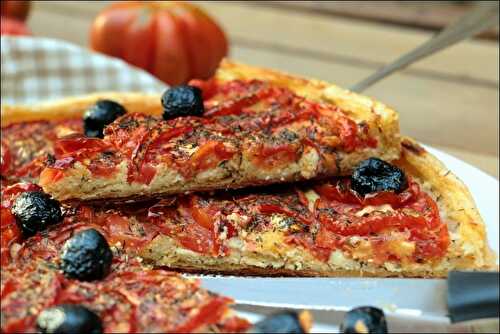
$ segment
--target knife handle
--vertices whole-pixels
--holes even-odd
[[[449,317],[453,323],[472,320],[488,318],[499,318],[499,272],[466,272],[454,271],[449,273],[448,280],[448,303]]]

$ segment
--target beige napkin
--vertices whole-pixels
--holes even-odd
[[[24,104],[101,91],[136,91],[154,93],[163,92],[167,86],[143,70],[129,65],[118,59],[99,54],[72,44],[59,40],[35,37],[23,37],[1,36],[1,104]]]

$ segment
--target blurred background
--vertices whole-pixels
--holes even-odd
[[[205,2],[191,2],[199,7],[221,27],[227,38],[230,57],[242,62],[279,69],[299,75],[327,80],[347,88],[370,74],[378,68],[419,45],[440,29],[471,9],[472,1],[299,1],[287,1]],[[366,93],[395,108],[400,114],[403,133],[458,157],[498,178],[499,66],[498,27],[424,60],[368,89]],[[90,30],[103,29],[96,17],[113,2],[105,1],[92,2],[80,1],[32,1],[26,24],[32,35],[62,39],[83,46],[99,50],[98,42],[90,41]],[[131,40],[120,34],[105,33],[97,32],[101,43],[119,45]],[[134,35],[134,56],[141,55],[147,58],[149,54],[141,51],[149,46],[142,32]],[[148,11],[137,14],[137,21],[143,24],[148,20]],[[194,51],[203,57],[205,51],[201,46]],[[166,37],[161,43],[167,45],[175,43]],[[109,20],[109,14],[101,14],[101,21]],[[137,65],[143,58],[130,60]],[[109,54],[113,52],[100,50]]]

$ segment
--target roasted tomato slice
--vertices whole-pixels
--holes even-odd
[[[192,86],[199,87],[202,91],[203,100],[208,100],[212,97],[217,93],[218,87],[217,82],[215,78],[214,78],[207,80],[206,81],[197,79],[190,80],[188,84]]]
[[[110,146],[104,141],[100,139],[87,137],[79,134],[75,134],[62,138],[55,142],[54,151],[57,157],[60,157],[66,154],[73,153],[78,151],[83,152],[94,152],[103,151]]]
[[[189,249],[202,254],[213,254],[215,249],[215,245],[212,232],[200,225],[195,223],[191,223],[186,225],[182,232],[181,232],[175,237],[183,246]]]
[[[121,243],[124,248],[133,250],[138,251],[152,238],[147,236],[141,237],[136,233],[134,234],[131,229],[131,221],[127,218],[116,213],[109,215],[104,215],[105,219],[103,223],[103,227],[107,229],[109,237],[108,242],[112,245],[117,243]]]
[[[289,164],[294,161],[298,158],[298,151],[296,145],[288,144],[281,144],[272,146],[263,145],[252,147],[249,150],[250,158],[253,163],[261,168],[266,169],[272,169],[281,167]]]
[[[236,152],[236,150],[227,146],[223,143],[215,141],[209,141],[200,147],[191,157],[189,161],[189,165],[191,166],[192,170],[200,172],[209,169],[216,167],[219,163],[225,160],[231,159]]]
[[[214,227],[213,212],[211,212],[207,206],[203,207],[199,200],[198,196],[192,195],[189,200],[189,207],[190,213],[193,218],[198,224],[211,231]]]
[[[13,243],[21,240],[22,236],[22,232],[17,225],[14,217],[11,213],[9,209],[3,207],[0,208],[1,212],[1,235],[0,240],[1,264],[2,266],[7,265],[10,261],[11,256],[10,252],[10,248]]]
[[[11,160],[11,154],[9,149],[6,143],[2,140],[1,143],[1,147],[0,168],[0,175],[6,176],[10,168]]]

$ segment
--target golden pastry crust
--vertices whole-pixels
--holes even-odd
[[[448,251],[447,259],[449,266],[448,270],[453,269],[457,270],[478,269],[491,270],[497,267],[495,263],[496,256],[487,243],[487,235],[485,225],[469,190],[459,178],[455,175],[440,161],[412,139],[405,136],[402,141],[402,158],[397,162],[400,166],[423,184],[436,200],[442,214],[442,218],[447,221],[452,241]]]
[[[182,193],[188,191],[202,191],[286,182],[349,174],[354,166],[364,159],[374,156],[387,160],[398,159],[400,138],[397,113],[381,103],[318,80],[308,80],[265,69],[224,61],[215,76],[219,88],[237,82],[241,95],[233,95],[234,90],[221,88],[222,96],[211,100],[207,114],[214,113],[213,123],[207,125],[192,118],[168,123],[140,116],[128,115],[108,127],[108,133],[115,135],[122,131],[121,138],[138,138],[142,130],[149,134],[140,140],[154,142],[157,146],[174,147],[169,153],[149,162],[140,161],[141,166],[131,159],[131,155],[141,157],[141,147],[147,147],[151,143],[141,144],[137,154],[106,149],[106,156],[96,155],[84,159],[94,166],[109,166],[110,159],[114,159],[115,169],[108,175],[94,176],[88,164],[78,160],[73,165],[55,170],[48,168],[42,173],[40,183],[44,189],[59,200],[91,200],[105,198],[119,199]],[[226,102],[238,104],[238,99],[251,101],[245,112],[241,111],[228,115],[223,109]],[[162,143],[155,142],[153,131],[161,133],[173,132],[183,127],[191,129]],[[146,180],[133,176],[133,169],[138,171],[149,163],[151,177]],[[139,145],[135,142],[117,144],[112,135],[106,135],[104,139],[117,147]],[[57,110],[69,102],[54,105]],[[158,114],[158,110],[150,107],[151,114]],[[96,97],[82,98],[85,103]],[[139,109],[132,106],[126,109],[133,111]],[[220,135],[227,130],[233,133]],[[213,161],[207,164],[203,160]],[[290,96],[287,101],[283,96]]]
[[[62,120],[81,117],[88,108],[100,100],[112,100],[121,104],[130,112],[137,112],[160,115],[162,112],[162,106],[157,102],[161,99],[159,94],[150,94],[127,92],[101,92],[82,96],[69,97],[64,99],[38,104],[21,106],[1,105],[1,124],[2,128],[14,123],[44,120]]]

